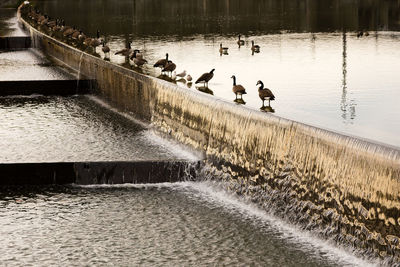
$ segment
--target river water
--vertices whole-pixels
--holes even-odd
[[[195,78],[215,67],[215,77],[210,81],[208,93],[232,102],[235,97],[231,90],[232,84],[231,76],[236,75],[238,83],[243,85],[247,90],[244,100],[247,106],[258,109],[262,104],[258,96],[256,82],[260,80],[275,93],[276,99],[271,105],[276,115],[317,126],[400,147],[400,109],[397,104],[400,97],[400,76],[396,74],[400,68],[400,5],[398,1],[314,0],[259,0],[241,1],[237,0],[215,1],[210,0],[168,1],[144,0],[124,0],[113,2],[91,0],[85,1],[36,0],[37,5],[51,16],[64,18],[68,24],[75,25],[93,36],[98,28],[114,52],[124,47],[126,42],[131,41],[134,48],[139,48],[150,63],[143,68],[143,72],[158,77],[161,71],[153,69],[152,64],[168,52],[171,58],[177,65],[177,72],[185,70]],[[250,49],[252,39],[261,47],[261,52],[253,55]],[[229,47],[229,55],[219,55],[219,44]],[[247,42],[240,49],[236,43],[238,33]],[[123,64],[124,58],[111,54],[111,61]],[[196,91],[194,84],[177,82],[180,86]],[[359,31],[368,32],[368,36],[356,37]]]
[[[27,266],[33,263],[42,265],[73,266],[167,266],[231,265],[250,266],[367,266],[371,264],[356,258],[324,241],[302,232],[278,219],[235,197],[217,189],[217,184],[184,182],[171,184],[108,186],[29,187],[0,191],[0,261],[7,266]]]

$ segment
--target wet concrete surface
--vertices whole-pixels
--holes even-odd
[[[16,9],[8,8],[0,8],[0,37],[7,36],[27,36],[27,33],[26,33],[19,28],[18,23],[16,12]]]

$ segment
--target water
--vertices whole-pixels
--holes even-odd
[[[141,160],[161,160],[190,158],[191,154],[180,150],[179,147],[155,135],[152,131],[113,111],[108,110],[99,105],[89,97],[84,96],[64,97],[48,97],[40,96],[20,97],[0,97],[0,146],[2,150],[0,157],[0,162],[44,162],[75,161],[118,161]]]
[[[361,260],[316,238],[300,233],[283,222],[234,197],[215,189],[215,184],[185,182],[173,184],[112,186],[21,188],[16,189],[3,188],[0,194],[0,231],[2,238],[0,242],[0,261],[7,266],[27,265],[39,262],[43,265],[66,265],[71,266],[116,264],[122,266],[149,265],[153,266],[192,265],[225,265],[312,266],[367,266],[371,264]]]
[[[48,60],[41,52],[35,49],[26,49],[28,50],[0,52],[0,81],[30,80],[57,80],[76,79],[65,70],[61,68],[55,67],[53,63]]]
[[[68,23],[79,27],[93,35],[97,28],[107,37],[112,52],[122,48],[128,40],[133,41],[133,47],[141,49],[146,59],[151,63],[164,56],[167,51],[177,66],[177,71],[187,70],[195,79],[203,73],[215,68],[215,76],[209,85],[211,92],[216,96],[232,101],[235,97],[231,90],[232,84],[231,76],[235,74],[239,82],[246,88],[248,93],[244,98],[246,105],[257,109],[261,107],[261,101],[258,96],[256,82],[260,80],[275,93],[276,99],[272,104],[273,111],[279,116],[400,147],[400,110],[397,104],[400,94],[400,77],[396,75],[400,63],[399,22],[400,4],[396,1],[310,1],[249,1],[243,2],[235,0],[223,1],[121,1],[112,4],[96,1],[66,1],[50,0],[37,2],[39,6],[51,15],[65,18]],[[252,55],[250,49],[251,39],[261,46],[261,53]],[[219,56],[219,43],[229,47],[229,56]],[[144,73],[159,76],[159,71],[152,68],[150,64],[143,69]],[[236,43],[239,32],[247,43],[239,48]],[[123,64],[124,58],[111,54],[111,61]],[[356,33],[361,30],[369,32],[369,36],[357,38]],[[177,82],[181,86],[187,88],[187,84]],[[188,90],[197,90],[193,84]]]
[[[26,36],[27,34],[18,27],[18,23],[15,9],[12,9],[0,8],[0,37],[3,36]]]

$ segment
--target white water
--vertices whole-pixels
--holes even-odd
[[[377,260],[373,261],[360,258],[356,256],[351,252],[351,248],[340,247],[336,246],[333,242],[316,237],[312,233],[304,231],[295,226],[290,224],[283,220],[270,214],[244,199],[230,193],[222,189],[220,183],[206,181],[204,182],[189,182],[167,183],[145,184],[102,185],[76,185],[77,187],[88,188],[135,188],[139,189],[154,188],[168,188],[179,191],[183,191],[190,198],[208,202],[214,206],[219,206],[230,213],[238,215],[245,219],[249,219],[257,226],[261,228],[268,229],[272,228],[276,235],[293,246],[316,258],[324,257],[342,266],[377,266],[383,264]]]

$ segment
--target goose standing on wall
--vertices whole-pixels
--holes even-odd
[[[92,39],[90,43],[90,45],[94,50],[95,53],[96,51],[96,47],[102,44],[102,39],[100,37],[100,32],[98,29],[96,35],[97,38]]]
[[[239,94],[241,97],[241,99],[243,99],[242,96],[243,94],[247,94],[245,89],[242,85],[238,84],[236,84],[236,78],[234,74],[231,78],[233,79],[233,85],[232,90],[236,97],[235,99],[236,101]]]
[[[255,45],[253,40],[252,42],[251,40],[252,45],[251,48],[252,52],[256,52],[256,53],[260,52],[260,46],[259,45]]]
[[[110,53],[110,49],[108,45],[106,45],[106,41],[104,40],[103,39],[102,46],[102,52],[103,52],[105,56],[104,55],[104,59],[109,59]]]
[[[275,100],[275,97],[270,89],[266,88],[264,88],[264,85],[262,81],[260,79],[255,86],[260,85],[260,87],[258,89],[260,99],[263,101],[263,107],[265,106],[264,103],[264,101],[268,99],[269,103],[268,105],[270,106],[270,102],[271,100]]]
[[[223,47],[221,42],[220,45],[219,51],[220,55],[224,54],[228,54],[228,47]]]
[[[131,54],[132,53],[131,44],[132,43],[128,42],[127,47],[116,52],[115,55],[120,55],[125,57],[129,57]]]
[[[213,78],[215,69],[212,69],[209,73],[205,73],[200,76],[196,81],[195,84],[202,83],[204,83],[205,86],[208,87],[208,82]]]
[[[241,34],[240,36],[239,34],[237,43],[239,46],[240,48],[240,46],[245,44],[244,40],[241,40]]]
[[[168,58],[169,56],[167,52],[166,54],[166,58],[164,59],[159,59],[153,66],[153,67],[157,67],[163,69],[164,69],[168,62]]]
[[[168,60],[168,62],[162,70],[162,72],[169,72],[170,74],[171,76],[172,74],[172,73],[176,68],[176,64],[174,63],[170,60]]]
[[[147,63],[147,59],[146,61],[142,56],[137,56],[140,51],[136,49],[135,49],[132,56],[130,58],[134,63],[137,67],[141,67],[142,66],[146,63]]]

